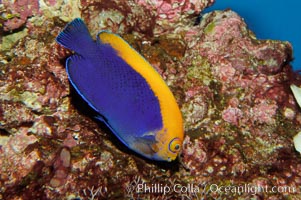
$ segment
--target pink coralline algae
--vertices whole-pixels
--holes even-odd
[[[167,19],[171,21],[175,21],[186,15],[187,15],[187,13],[193,14],[191,13],[199,13],[206,6],[208,2],[199,0],[201,1],[174,0],[170,1],[158,0],[159,1],[138,0],[138,4],[145,6],[146,6],[150,9],[156,9],[156,13],[160,19]],[[213,1],[209,1],[209,3],[213,3]]]
[[[1,181],[6,183],[6,187],[12,186],[17,182],[21,181],[26,175],[32,171],[37,162],[41,158],[38,151],[33,149],[29,153],[25,150],[31,146],[34,146],[38,139],[33,135],[28,135],[28,128],[23,127],[13,134],[15,135],[7,138],[4,143],[1,143],[0,154],[0,163]]]
[[[228,107],[230,108],[228,108],[222,112],[222,117],[225,121],[235,125],[238,125],[241,118],[242,118],[243,114],[243,112],[238,108]]]
[[[38,1],[3,1],[5,10],[0,13],[20,14],[21,26],[20,30],[15,26],[8,26],[14,21],[4,20],[6,30],[14,30],[14,34],[7,33],[1,42],[5,43],[6,49],[0,52],[0,199],[184,199],[300,199],[301,169],[301,155],[293,148],[293,137],[300,131],[301,113],[290,90],[290,83],[298,85],[301,81],[300,75],[294,72],[290,64],[292,57],[292,46],[287,42],[268,40],[260,40],[249,30],[241,17],[231,10],[211,12],[203,15],[199,25],[195,23],[200,11],[214,2],[210,1],[177,0],[165,1],[138,0],[122,1],[116,0],[108,1]],[[154,162],[143,158],[130,151],[113,136],[108,128],[94,119],[95,113],[70,87],[65,70],[65,60],[72,53],[55,43],[55,37],[70,19],[80,16],[85,20],[93,36],[101,30],[108,29],[119,34],[136,49],[143,54],[162,76],[174,94],[183,114],[185,129],[185,138],[182,152],[177,161],[170,163]],[[217,187],[238,186],[289,189],[275,192],[261,191],[253,194],[249,192],[229,192],[212,190],[211,185]],[[138,186],[151,185],[170,187],[170,191],[139,190]],[[11,37],[15,39],[13,43],[9,43]]]
[[[143,35],[147,37],[151,37],[154,35],[159,36],[162,32],[169,31],[173,31],[175,34],[180,33],[183,28],[183,24],[187,23],[191,23],[191,16],[195,16],[199,15],[200,11],[213,3],[213,0],[190,1],[184,0],[179,0],[165,1],[161,0],[157,1],[147,0],[135,0],[125,1],[113,0],[109,2],[107,1],[92,2],[86,1],[81,1],[82,10],[84,14],[83,17],[86,21],[90,21],[90,27],[92,27],[92,35],[95,35],[100,28],[112,30],[114,32],[122,33],[127,32],[133,32],[137,35]]]
[[[50,181],[50,185],[53,187],[58,187],[63,185],[64,184],[65,184],[68,173],[70,169],[71,159],[70,151],[66,148],[63,148],[60,153],[58,158],[55,161],[53,166],[54,168],[54,175]]]
[[[9,14],[14,16],[16,16],[11,19],[7,19],[4,24],[4,30],[7,31],[13,30],[19,28],[26,23],[28,17],[30,17],[36,14],[38,14],[39,8],[39,4],[38,0],[18,0],[14,1],[8,0],[3,0],[3,4],[6,9],[7,9],[5,15],[8,15],[8,11],[9,13]]]
[[[258,102],[260,103],[255,103],[255,105],[251,110],[251,114],[250,118],[253,118],[255,124],[257,122],[260,123],[270,124],[274,122],[275,122],[275,117],[277,109],[277,105],[274,103],[262,102]]]
[[[207,161],[208,160],[207,155],[208,157],[208,151],[206,147],[206,145],[204,145],[204,141],[201,140],[192,142],[188,135],[185,139],[184,144],[183,151],[187,152],[186,153],[182,159],[182,161],[185,166],[185,167],[189,168],[191,172],[197,175],[204,173],[200,170],[199,170]],[[191,159],[192,157],[197,159]]]

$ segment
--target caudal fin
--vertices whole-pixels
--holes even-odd
[[[78,53],[78,54],[83,55],[85,54],[87,50],[91,49],[91,47],[95,46],[95,43],[92,38],[90,34],[88,29],[85,24],[80,18],[77,18],[72,21],[68,23],[61,33],[56,37],[56,41],[63,46]]]

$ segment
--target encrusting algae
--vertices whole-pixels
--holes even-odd
[[[268,40],[258,40],[239,15],[230,10],[207,13],[195,24],[200,12],[214,1],[154,1],[148,0],[114,1],[75,1],[44,1],[36,1],[31,1],[22,9],[16,6],[22,1],[3,1],[4,9],[0,9],[1,14],[19,14],[21,18],[1,20],[1,32],[6,34],[1,39],[1,45],[5,42],[6,49],[1,48],[0,56],[0,199],[124,199],[128,198],[159,199],[179,199],[183,197],[194,199],[248,199],[257,197],[263,199],[300,199],[301,169],[301,154],[295,150],[293,138],[300,131],[301,117],[300,109],[290,88],[291,83],[300,86],[300,75],[294,72],[289,62],[292,58],[292,46],[287,42]],[[87,106],[70,86],[64,65],[65,61],[72,53],[56,43],[55,38],[67,23],[76,17],[81,17],[86,23],[93,37],[100,30],[109,30],[122,36],[156,68],[173,93],[183,115],[185,134],[182,151],[178,160],[170,163],[150,161],[138,156],[120,144],[105,126],[92,118],[96,113]],[[269,192],[259,192],[255,195],[247,192],[231,193],[210,190],[210,185],[221,186],[238,186],[243,185],[267,187],[291,188],[273,193]],[[138,193],[137,188],[140,183],[170,186],[171,190],[167,193]],[[192,185],[199,190],[182,189]],[[62,4],[65,8],[55,10]],[[179,49],[178,55],[173,49]],[[177,191],[173,190],[175,184]]]

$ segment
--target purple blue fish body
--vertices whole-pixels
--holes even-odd
[[[171,161],[175,159],[181,148],[183,137],[183,130],[181,113],[172,94],[160,76],[141,55],[132,48],[121,38],[118,35],[105,31],[100,32],[95,42],[91,37],[88,29],[82,20],[78,18],[70,22],[58,36],[55,40],[60,44],[76,53],[68,58],[66,62],[66,69],[70,82],[83,99],[96,111],[99,113],[98,119],[106,124],[122,143],[139,154],[153,160]],[[158,81],[150,82],[153,79]],[[157,80],[159,75],[161,80]]]

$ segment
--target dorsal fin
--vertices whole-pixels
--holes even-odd
[[[83,21],[79,18],[77,18],[72,21],[68,23],[61,33],[57,36],[56,41],[63,46],[71,50],[72,50],[81,55],[87,55],[91,54],[87,50],[91,49],[95,49],[94,47],[96,46],[94,41],[91,36],[87,27]]]

